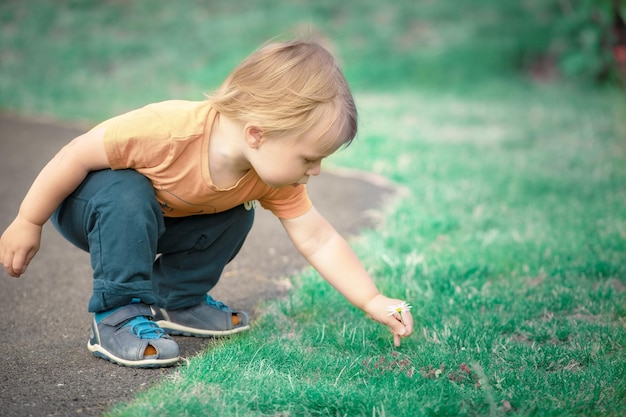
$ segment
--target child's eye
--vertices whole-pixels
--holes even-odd
[[[320,163],[323,159],[324,158],[314,158],[308,157],[310,158],[304,157],[303,158],[303,162],[308,165]]]

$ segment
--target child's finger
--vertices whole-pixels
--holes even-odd
[[[13,277],[17,276],[13,268],[13,256],[11,253],[5,254],[3,252],[2,264],[7,274]]]
[[[400,346],[400,342],[401,338],[407,335],[407,330],[405,326],[402,322],[400,316],[397,314],[393,314],[395,315],[390,316],[391,320],[386,322],[391,331],[394,336],[394,342],[395,346]]]
[[[13,276],[18,277],[24,273],[27,266],[27,254],[18,252],[14,253],[11,265],[11,269],[14,274]]]
[[[413,330],[413,318],[409,312],[404,312],[401,317],[400,314],[395,314],[391,316],[394,320],[389,326],[394,337],[394,345],[398,348],[401,344],[401,339],[404,337],[410,336]]]
[[[405,327],[407,331],[406,336],[410,335],[412,333],[414,325],[414,321],[412,316],[410,312],[407,312],[403,313],[402,317]]]

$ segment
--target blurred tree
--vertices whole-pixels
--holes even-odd
[[[626,0],[558,0],[556,23],[548,53],[555,56],[561,71],[567,77],[598,82],[617,81],[623,85],[626,74],[626,32],[624,23],[626,19]]]

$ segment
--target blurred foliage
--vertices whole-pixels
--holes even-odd
[[[618,68],[617,55],[613,52],[624,45],[624,20],[626,16],[626,4],[621,0],[561,0],[551,46],[551,52],[558,56],[559,65],[565,76],[597,81],[603,81],[614,80],[620,76]]]
[[[24,113],[45,114],[72,120],[98,120],[150,102],[171,98],[200,99],[203,92],[215,88],[243,57],[269,39],[318,34],[332,41],[344,66],[347,78],[355,91],[443,91],[467,92],[490,88],[501,93],[507,90],[505,84],[512,79],[550,81],[614,81],[619,73],[610,49],[618,40],[613,32],[615,17],[624,15],[624,0],[475,0],[468,2],[421,0],[397,0],[393,2],[370,0],[330,1],[253,0],[246,2],[227,0],[181,0],[174,2],[150,0],[27,0],[2,0],[0,6],[0,108]]]

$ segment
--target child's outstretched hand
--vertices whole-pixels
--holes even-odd
[[[365,305],[364,310],[371,318],[379,322],[388,326],[394,336],[394,346],[399,347],[401,343],[401,338],[410,336],[413,330],[413,319],[410,311],[410,306],[401,300],[388,298],[380,293]],[[402,311],[397,313],[396,307]]]

